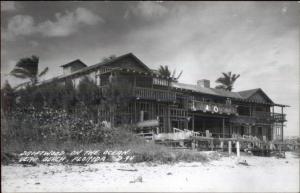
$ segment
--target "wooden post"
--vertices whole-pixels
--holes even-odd
[[[192,129],[194,132],[194,118],[195,120],[194,115],[193,113],[192,120]]]
[[[228,141],[228,152],[230,156],[232,152],[232,142],[230,141]]]
[[[209,137],[209,130],[205,130],[205,134],[207,134],[204,136]]]
[[[220,147],[223,152],[223,147],[224,143],[222,140],[220,143]]]
[[[168,132],[170,132],[172,128],[171,127],[171,121],[170,117],[171,115],[170,111],[170,107],[168,103],[167,105],[167,124]]]
[[[222,132],[223,134],[222,135],[224,139],[225,137],[225,119],[223,117],[222,124]]]
[[[284,122],[282,120],[281,127],[281,140],[283,141],[284,140],[284,136],[283,129]],[[281,115],[283,119],[283,107],[281,107]]]
[[[144,111],[142,109],[140,112],[140,122],[143,122],[144,120]]]
[[[240,157],[240,144],[238,140],[236,143],[236,147],[237,157]]]
[[[249,131],[248,135],[251,136],[252,134],[252,127],[249,123],[248,133]]]
[[[213,139],[211,139],[211,150],[213,151],[214,146]]]
[[[191,143],[192,149],[193,151],[195,148],[195,140],[192,140],[192,145]]]

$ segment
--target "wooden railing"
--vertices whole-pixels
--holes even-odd
[[[178,117],[185,117],[183,118],[187,117],[188,113],[187,110],[178,108],[171,108],[170,110],[171,116]]]
[[[272,113],[272,116],[275,122],[285,122],[286,120],[286,114],[276,113]]]
[[[134,96],[138,98],[144,99],[148,99],[160,101],[175,101],[176,99],[176,94],[173,92],[166,90],[161,90],[157,89],[147,88],[136,87],[135,89],[134,87]]]
[[[193,111],[199,111],[215,113],[220,114],[237,114],[237,106],[233,105],[218,103],[207,102],[201,101],[191,100],[193,101],[189,104],[189,108]]]
[[[137,98],[142,99],[154,100],[161,101],[175,101],[176,99],[176,93],[172,92],[173,91],[164,90],[149,88],[136,87],[132,89],[132,94],[128,94],[130,95]],[[100,89],[102,92],[109,88],[108,87],[107,85],[103,86],[100,86]]]
[[[235,116],[230,118],[230,121],[234,123],[248,123],[252,124],[259,123],[265,123],[269,124],[279,122],[284,122],[286,121],[285,114],[276,113],[266,112],[262,112],[254,111],[252,115],[253,116],[247,115],[241,115]]]
[[[284,114],[278,113],[264,112],[258,111],[254,111],[253,113],[253,117],[254,117],[258,120],[264,120],[274,122],[285,122],[286,120],[286,115]]]
[[[256,122],[256,121],[255,117],[248,116],[242,115],[237,115],[239,116],[235,116],[230,118],[230,122],[235,123],[241,124],[244,123],[255,124]]]

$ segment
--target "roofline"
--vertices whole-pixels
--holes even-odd
[[[77,60],[74,60],[65,64],[59,66],[61,67],[65,67],[72,64],[72,63],[77,61],[84,65],[86,67],[88,66],[79,59],[75,59]]]
[[[259,91],[263,93],[268,99],[269,100],[274,104],[275,104],[268,96],[261,88],[257,88],[259,89],[247,98],[250,98],[251,97]]]
[[[82,73],[87,73],[97,68],[105,67],[109,64],[117,61],[125,57],[130,56],[132,57],[146,68],[149,72],[147,73],[124,68],[119,68],[112,69],[113,71],[118,70],[130,72],[143,74],[146,75],[151,75],[152,77],[156,77],[174,81],[174,79],[167,77],[162,76],[155,73],[145,64],[138,58],[132,53],[131,52],[117,57],[108,61],[104,62],[97,63],[91,66],[88,66],[79,59],[77,59],[61,66],[65,66],[73,62],[78,61],[86,66],[86,67],[67,75],[62,75],[46,80],[40,82],[36,85],[38,86],[56,81],[60,81],[73,76],[79,75]],[[205,93],[200,91],[198,91],[191,89],[182,88],[174,87],[170,87],[173,89],[181,90],[185,90],[201,94],[223,98],[230,98],[234,100],[247,102],[251,103],[264,104],[274,106],[286,107],[290,107],[289,105],[275,104],[261,88],[251,89],[249,90],[257,90],[257,91],[250,95],[248,98],[252,96],[259,91],[260,91],[273,103],[263,103],[252,100],[249,100],[241,95],[242,98],[240,98],[232,96],[223,96],[220,94]],[[19,85],[14,88],[16,88],[29,83],[27,81],[26,83],[22,83]],[[241,94],[239,93],[244,91],[235,92],[227,91],[230,93],[236,93]],[[243,90],[246,91],[250,91],[248,90]]]

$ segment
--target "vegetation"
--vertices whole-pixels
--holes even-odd
[[[240,76],[239,74],[233,74],[230,72],[226,73],[222,72],[223,76],[218,78],[215,82],[221,84],[215,87],[218,89],[223,89],[228,91],[232,91],[233,90],[233,86],[235,82]]]
[[[28,86],[24,89],[14,93],[7,82],[2,90],[3,99],[2,104],[6,104],[5,112],[1,114],[1,124],[2,134],[1,136],[4,159],[11,153],[20,153],[24,151],[36,151],[40,150],[49,151],[53,150],[69,152],[75,150],[130,150],[135,157],[133,162],[140,162],[147,161],[163,163],[181,161],[206,161],[207,157],[198,152],[173,150],[163,146],[148,142],[134,134],[131,127],[127,126],[117,127],[108,127],[104,122],[98,122],[97,116],[98,110],[98,104],[105,103],[111,108],[116,108],[119,114],[126,111],[126,104],[131,100],[130,95],[131,89],[121,76],[115,74],[109,78],[109,83],[105,92],[100,92],[96,84],[87,77],[82,79],[76,89],[71,81],[64,83],[50,83],[41,87],[37,86]],[[113,115],[113,119],[119,119],[127,116],[124,116]]]
[[[131,132],[131,128],[125,127],[108,128],[104,125],[100,123],[95,123],[86,116],[81,116],[69,115],[65,110],[54,110],[50,108],[44,108],[43,111],[38,112],[33,108],[20,110],[19,108],[12,116],[5,118],[1,115],[2,131],[2,148],[7,156],[11,153],[20,153],[24,151],[63,151],[67,152],[83,150],[131,150],[131,155],[135,155],[133,162],[154,162],[165,163],[181,161],[207,161],[207,157],[199,152],[173,150],[163,146],[148,142],[137,136]],[[6,161],[10,162],[9,157]]]
[[[23,79],[30,79],[30,80],[32,84],[33,85],[37,83],[39,78],[46,74],[48,71],[49,70],[48,67],[47,67],[40,72],[39,71],[38,69],[39,59],[38,57],[33,55],[34,56],[23,58],[21,58],[17,63],[15,67],[10,73],[13,76]]]
[[[4,87],[1,90],[1,108],[2,106],[1,110],[3,110],[3,113],[10,112],[14,106],[15,101],[14,100],[15,97],[13,96],[15,95],[11,86],[8,81],[5,81]]]
[[[173,70],[172,74],[168,66],[167,65],[163,66],[162,65],[160,66],[158,71],[161,76],[163,76],[171,78],[175,80],[178,80],[181,76],[183,72],[182,70],[179,74],[176,75],[176,70]]]
[[[110,75],[109,79],[108,86],[107,88],[103,90],[102,94],[103,98],[102,103],[109,111],[111,116],[110,118],[110,122],[115,123],[113,122],[120,123],[125,123],[129,121],[125,120],[123,120],[127,118],[123,115],[126,110],[127,106],[131,99],[132,91],[133,93],[133,88],[126,78],[122,77],[117,73],[113,73],[115,74]],[[119,112],[118,115],[112,114],[115,112]]]
[[[108,57],[104,57],[102,60],[102,62],[107,62],[116,58],[118,57],[115,55],[111,55]]]

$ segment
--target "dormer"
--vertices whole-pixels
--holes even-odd
[[[63,68],[63,74],[66,75],[70,74],[86,67],[88,66],[82,62],[82,61],[78,59],[76,60],[75,60],[66,64],[60,66]]]

